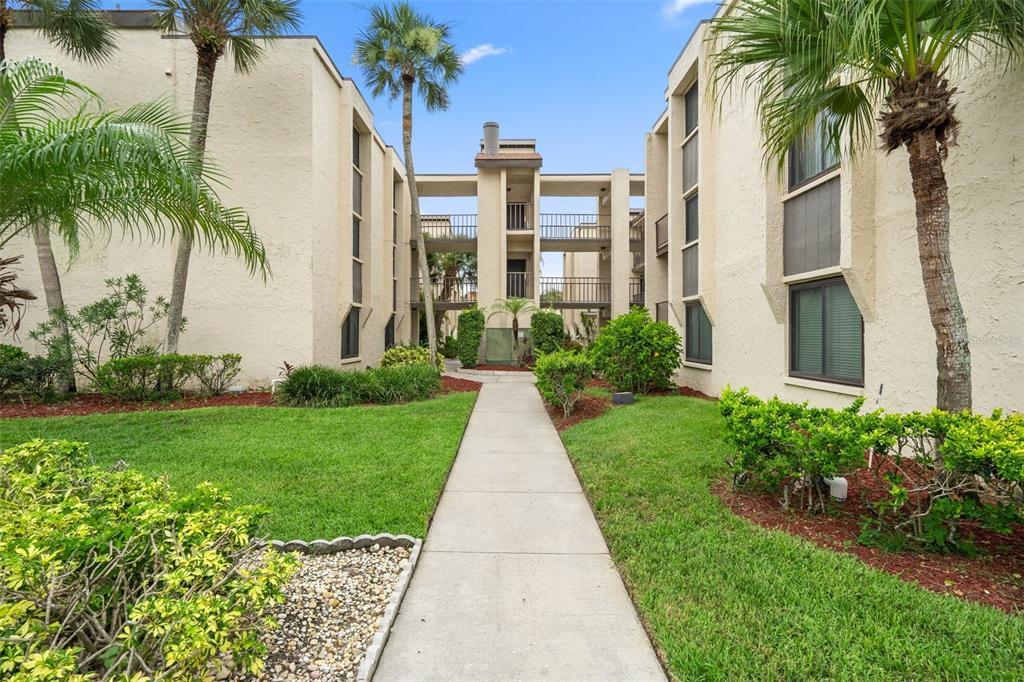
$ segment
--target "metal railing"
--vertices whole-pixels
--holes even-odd
[[[610,240],[611,235],[610,220],[609,216],[594,214],[579,214],[541,213],[540,218],[540,239],[575,240]]]
[[[635,270],[645,266],[645,254],[643,250],[632,252],[632,268]]]
[[[477,235],[477,214],[431,214],[421,216],[421,225],[425,238],[440,240],[456,240],[475,239]]]
[[[455,304],[471,304],[477,301],[477,279],[462,277],[446,277],[430,283],[434,301],[438,303]],[[421,277],[412,277],[411,282],[411,300],[415,302],[421,302]]]
[[[609,278],[593,277],[540,277],[540,297],[553,303],[607,305],[610,301],[610,292],[611,284]]]
[[[631,277],[629,284],[630,305],[636,305],[643,306],[645,298],[645,282],[644,278],[636,277]]]
[[[658,255],[661,255],[667,251],[668,243],[668,214],[666,214],[656,221],[655,226],[656,248]]]
[[[511,202],[506,204],[506,225],[508,230],[528,230],[532,229],[532,205],[528,203],[516,202]]]
[[[532,298],[532,288],[531,284],[532,278],[530,273],[512,272],[507,272],[507,277],[506,298]]]
[[[629,227],[629,239],[632,241],[643,241],[645,229],[645,214],[642,210],[635,212],[631,212],[631,215]]]

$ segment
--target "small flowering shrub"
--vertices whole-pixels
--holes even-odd
[[[127,470],[109,471],[90,466],[82,443],[37,440],[0,451],[0,678],[26,682],[106,680],[211,679],[226,666],[258,674],[266,652],[258,634],[273,623],[266,614],[270,605],[282,602],[281,590],[296,565],[293,556],[269,551],[260,561],[253,561],[257,546],[252,542],[264,511],[254,507],[233,507],[228,496],[205,484],[186,494],[174,492],[165,481]]]
[[[672,385],[672,375],[680,365],[681,340],[675,329],[666,323],[652,320],[647,310],[635,306],[630,312],[613,319],[602,328],[588,350],[594,362],[596,371],[618,391],[628,391],[643,393],[666,389]]]
[[[537,387],[544,399],[551,404],[562,407],[564,416],[570,416],[576,404],[582,396],[587,382],[592,377],[593,363],[585,354],[569,351],[557,351],[541,355],[537,361],[534,371],[537,378]]]
[[[424,346],[405,345],[401,346],[396,346],[385,351],[381,357],[379,364],[382,368],[387,367],[402,366],[414,364],[421,364],[429,366],[430,362],[429,350]]]

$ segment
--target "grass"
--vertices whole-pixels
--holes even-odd
[[[426,401],[390,406],[320,409],[239,407],[0,421],[0,448],[38,437],[87,441],[96,463],[106,467],[122,459],[144,473],[168,476],[173,486],[186,488],[207,480],[227,491],[240,503],[258,503],[272,508],[265,532],[274,539],[311,539],[380,532],[405,533],[422,538],[455,455],[475,399],[474,393],[458,393]]]
[[[592,503],[613,556],[668,667],[677,679],[1019,679],[1024,661],[1024,616],[1011,616],[991,608],[932,593],[867,566],[855,558],[829,551],[781,532],[766,530],[733,515],[708,489],[726,471],[723,462],[731,448],[722,439],[723,424],[714,403],[685,397],[646,398],[569,429],[562,436]]]

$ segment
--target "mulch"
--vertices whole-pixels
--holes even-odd
[[[458,378],[445,375],[442,379],[444,393],[465,392],[479,392],[482,386],[481,382]]]
[[[876,498],[879,492],[873,489],[874,476],[854,476],[849,478],[848,499],[834,513],[814,515],[782,508],[777,493],[750,488],[734,491],[729,481],[721,480],[711,490],[735,513],[765,528],[783,531],[829,549],[853,555],[872,567],[883,570],[935,592],[989,605],[1007,612],[1024,612],[1024,526],[1018,524],[1010,535],[1004,535],[965,524],[964,529],[971,533],[978,552],[975,557],[913,550],[889,551],[857,544],[866,500]]]
[[[94,393],[82,393],[56,403],[10,402],[0,403],[0,418],[18,418],[76,416],[107,413],[180,410],[208,407],[243,406],[269,406],[274,404],[270,392],[248,392],[239,394],[226,394],[206,397],[190,396],[176,400],[130,403],[120,402],[109,397]]]
[[[576,404],[573,414],[565,418],[562,407],[544,404],[552,421],[559,433],[581,422],[599,417],[605,413],[611,406],[610,398],[588,395],[584,395]]]

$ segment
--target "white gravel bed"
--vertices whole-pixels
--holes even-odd
[[[390,548],[374,546],[322,555],[299,555],[301,566],[284,589],[286,600],[270,612],[281,625],[263,636],[269,650],[264,671],[259,677],[238,675],[233,678],[239,682],[258,680],[318,680],[325,682],[354,680],[367,649],[380,626],[385,609],[402,571],[409,563],[410,549],[401,547]]]

